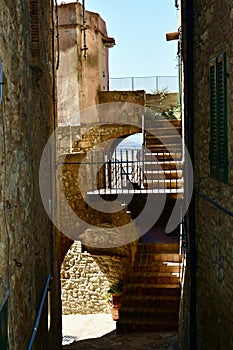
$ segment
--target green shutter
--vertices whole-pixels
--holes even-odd
[[[210,63],[210,104],[211,126],[211,133],[210,152],[211,174],[212,176],[216,177],[217,175],[217,140],[217,103],[216,88],[217,84],[216,77],[216,59],[212,59]]]
[[[227,125],[227,94],[226,96],[227,88],[226,63],[226,57],[225,53],[220,55],[216,58],[210,61],[210,105],[211,127],[210,159],[211,167],[211,175],[216,178],[226,183],[228,182],[228,148]]]
[[[227,90],[226,85],[227,81],[226,74],[226,56],[227,55],[223,54],[218,57],[217,68],[217,75],[218,107],[217,105],[218,111],[218,165],[219,179],[226,183],[228,182],[228,147],[227,124],[227,99],[226,92]]]

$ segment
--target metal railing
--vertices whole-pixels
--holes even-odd
[[[49,274],[46,279],[46,280],[42,296],[39,307],[36,317],[32,332],[27,350],[31,350],[33,345],[38,328],[42,312],[46,296],[49,289],[49,284],[51,280],[51,275]]]
[[[145,77],[128,77],[110,78],[109,81],[110,86],[110,90],[124,91],[124,90],[128,91],[129,90],[133,91],[140,90],[144,90],[148,93],[153,93],[159,91],[165,90],[169,92],[178,92],[178,76],[149,76]]]
[[[183,193],[183,178],[181,152],[173,150],[175,152],[164,151],[148,153],[142,149],[117,149],[113,152],[99,151],[92,151],[89,155],[89,162],[86,158],[80,165],[84,174],[88,174],[89,181],[91,181],[88,192],[103,194],[138,193]],[[168,167],[171,163],[171,168]]]
[[[189,260],[189,252],[188,237],[187,233],[186,228],[185,218],[183,218],[181,222],[181,226],[180,245],[180,254],[182,258],[180,266],[180,274],[179,272],[180,277],[180,281],[182,288],[182,294],[183,292],[183,288],[185,279],[186,261],[188,258]]]

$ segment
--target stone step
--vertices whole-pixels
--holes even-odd
[[[119,335],[119,333],[141,332],[147,332],[166,331],[170,331],[177,330],[178,328],[178,318],[174,320],[167,320],[169,319],[161,320],[157,319],[152,321],[150,320],[142,320],[139,316],[137,319],[133,319],[133,320],[129,317],[130,318],[126,318],[123,320],[118,320],[116,324],[116,331]]]
[[[136,307],[140,306],[140,308],[169,308],[176,309],[178,312],[179,308],[180,298],[177,296],[170,296],[164,295],[160,296],[152,295],[148,296],[130,295],[124,295],[122,298],[122,306],[127,306]]]
[[[183,174],[182,170],[165,170],[161,169],[160,171],[158,170],[149,170],[145,169],[144,172],[144,177],[148,180],[156,180],[175,179],[181,179],[183,175]]]
[[[182,260],[182,256],[177,253],[171,253],[171,251],[166,252],[164,251],[163,253],[159,252],[158,253],[138,252],[136,254],[135,261],[135,265],[138,264],[149,264],[155,262],[157,263],[170,262],[180,263]]]
[[[165,171],[170,171],[174,170],[175,171],[183,171],[181,170],[183,166],[183,165],[181,161],[169,161],[158,160],[158,162],[153,161],[153,158],[151,161],[147,160],[148,161],[144,161],[144,170],[145,172],[150,171],[157,171],[162,169]]]
[[[146,134],[145,139],[145,147],[148,148],[152,145],[157,145],[164,144],[162,145],[171,144],[179,144],[181,145],[182,140],[180,135],[161,135],[158,137],[155,136],[151,134]]]
[[[179,273],[172,273],[164,272],[166,273],[156,272],[139,272],[135,273],[135,272],[129,275],[127,279],[129,283],[140,283],[145,284],[143,283],[150,284],[148,283],[155,284],[179,284],[180,280],[179,277]]]
[[[170,161],[175,162],[181,162],[182,158],[181,159],[182,155],[180,150],[171,152],[166,149],[164,150],[159,150],[159,149],[154,152],[145,152],[144,155],[144,165],[146,161],[147,162],[157,164],[157,162],[166,162]]]
[[[157,244],[149,243],[138,243],[137,250],[137,252],[153,253],[164,252],[171,252],[178,253],[179,249],[179,243],[155,243]]]
[[[170,152],[181,152],[181,144],[179,143],[170,143],[168,144],[152,144],[146,145],[146,147],[149,151],[153,153],[154,152]]]
[[[164,273],[162,272],[179,273],[180,271],[180,264],[175,262],[162,262],[152,261],[148,267],[148,264],[147,263],[143,264],[137,263],[137,262],[134,264],[133,271],[138,272],[159,272]]]
[[[182,131],[181,126],[174,126],[170,124],[170,125],[166,127],[160,126],[162,127],[152,128],[147,128],[146,131],[146,136],[154,135],[158,136],[163,135],[174,135],[181,134]]]
[[[164,128],[170,128],[171,126],[176,127],[181,127],[181,120],[175,119],[168,119],[170,120],[164,119],[159,119],[155,120],[151,120],[151,121],[146,120],[145,123],[145,129],[147,130],[151,129]]]
[[[138,306],[131,307],[133,306],[122,306],[119,311],[119,316],[123,322],[126,319],[136,319],[140,317],[142,321],[143,320],[151,321],[159,319],[160,321],[164,319],[175,320],[177,319],[178,315],[179,308],[174,308],[176,309],[170,308],[160,308],[150,307],[144,308],[138,305]]]
[[[180,295],[180,284],[159,284],[133,283],[129,283],[123,286],[123,293],[127,295],[132,294],[136,294],[142,296],[147,296],[151,295],[158,296],[165,296],[163,295],[170,296],[175,296],[179,297]]]
[[[182,189],[183,187],[183,178],[179,179],[173,179],[155,180],[149,180],[145,179],[143,185],[144,185],[144,189]]]

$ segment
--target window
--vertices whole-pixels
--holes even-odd
[[[228,182],[228,151],[227,128],[227,86],[226,63],[226,54],[224,53],[210,61],[210,107],[211,129],[210,152],[210,159],[211,175],[215,178],[226,183]]]
[[[31,64],[36,65],[38,64],[39,46],[39,27],[38,8],[38,0],[30,0],[30,6],[31,26],[31,31],[30,44],[31,60]]]

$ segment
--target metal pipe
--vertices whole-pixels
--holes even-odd
[[[47,293],[49,288],[49,284],[51,279],[51,275],[49,274],[46,279],[46,280],[42,296],[39,307],[36,317],[31,336],[27,350],[31,350],[32,348],[33,343],[38,329],[38,327],[40,320],[44,304]]]

